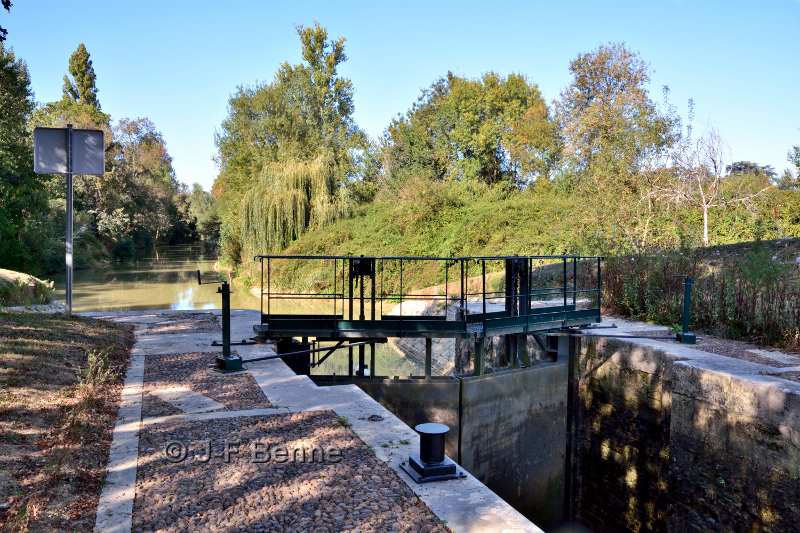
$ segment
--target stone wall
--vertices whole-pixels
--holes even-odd
[[[613,339],[585,339],[579,343],[577,363],[573,368],[574,397],[573,508],[575,518],[596,532],[674,531],[679,532],[800,532],[800,384],[758,374],[770,367],[709,354],[677,345],[668,345],[651,341],[636,342]]]

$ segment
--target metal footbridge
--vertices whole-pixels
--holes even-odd
[[[434,338],[472,339],[475,343],[475,374],[483,372],[483,338],[505,335],[511,366],[529,363],[527,354],[519,352],[517,337],[535,335],[564,328],[584,327],[601,321],[601,257],[568,255],[552,256],[462,257],[377,257],[260,255],[255,257],[261,264],[261,322],[252,328],[260,341],[277,340],[280,353],[327,353],[323,359],[339,348],[350,348],[350,374],[353,375],[352,347],[358,344],[359,360],[357,375],[362,375],[365,367],[364,350],[368,344],[372,349],[370,368],[374,368],[374,342],[386,342],[387,338],[427,338],[426,377],[430,376],[430,340]],[[301,314],[272,313],[273,308],[282,300],[313,300],[330,305],[331,313]],[[304,291],[282,289],[283,284],[300,285],[300,275],[314,278],[313,289]],[[417,290],[423,277],[433,273],[441,283],[430,290]],[[336,342],[337,346],[310,350],[309,337],[321,342]]]

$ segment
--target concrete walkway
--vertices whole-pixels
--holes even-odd
[[[308,377],[295,375],[280,359],[247,364],[249,372],[273,407],[227,411],[197,412],[142,419],[142,397],[145,363],[147,356],[193,352],[204,353],[221,350],[210,345],[221,334],[147,334],[147,327],[164,319],[158,316],[121,313],[93,313],[94,316],[112,317],[117,321],[136,326],[136,341],[122,396],[119,419],[115,428],[106,484],[101,497],[95,531],[106,533],[131,532],[137,483],[137,460],[141,468],[146,452],[140,449],[139,432],[162,425],[211,420],[237,419],[248,425],[247,420],[265,420],[264,416],[298,413],[331,412],[352,424],[351,430],[407,485],[406,492],[415,495],[451,530],[460,533],[542,533],[540,529],[503,501],[470,474],[464,479],[418,485],[400,468],[400,464],[419,449],[419,437],[416,433],[356,386],[317,387]],[[252,325],[259,322],[258,311],[236,310],[232,312],[232,340],[252,337]],[[271,353],[271,349],[264,345],[236,346],[237,353],[245,359]],[[191,405],[211,406],[196,395],[188,395]],[[187,396],[176,395],[166,395],[176,405],[186,401]],[[367,419],[372,415],[383,417],[382,421],[372,422]],[[342,531],[353,527],[341,525]]]

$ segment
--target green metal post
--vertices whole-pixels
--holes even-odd
[[[216,362],[215,371],[223,373],[238,372],[244,370],[241,357],[231,357],[230,338],[230,286],[228,282],[223,282],[217,293],[222,295],[222,357],[217,357]]]
[[[479,337],[475,339],[474,356],[474,376],[479,376],[483,375],[484,365],[484,337]]]
[[[432,338],[428,337],[425,340],[425,379],[430,381],[431,377],[432,357]]]
[[[230,346],[230,288],[228,282],[223,282],[218,291],[222,296],[222,325],[223,347],[223,358],[230,359],[231,355]]]
[[[682,328],[682,332],[677,336],[682,344],[696,344],[696,336],[689,332],[690,311],[691,291],[691,287],[694,283],[690,276],[685,276],[684,281],[684,298],[683,305]]]
[[[373,342],[370,346],[370,368],[369,366],[370,373],[369,377],[371,378],[375,376],[376,360],[376,351],[375,353],[376,348]]]

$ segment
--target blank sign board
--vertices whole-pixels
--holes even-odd
[[[34,128],[34,169],[36,173],[45,174],[64,174],[68,173],[67,162],[67,138],[68,130],[64,128]],[[73,129],[72,174],[101,175],[105,172],[104,135],[103,130],[89,130]]]

